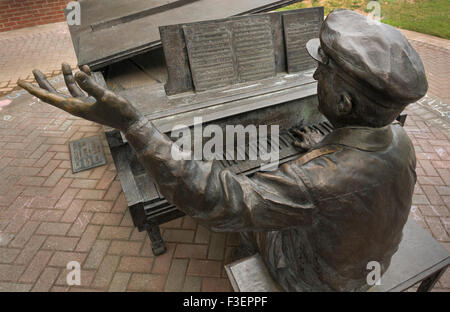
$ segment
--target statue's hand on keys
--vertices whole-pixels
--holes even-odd
[[[90,68],[86,65],[82,66],[79,72],[73,75],[70,65],[63,63],[62,70],[66,84],[71,96],[58,92],[49,82],[41,71],[37,70],[32,71],[39,86],[39,88],[25,81],[19,81],[19,86],[23,88],[36,97],[47,103],[64,110],[73,115],[104,125],[118,129],[124,132],[132,125],[138,122],[143,117],[130,102],[109,90],[102,87],[92,78]],[[87,92],[87,96],[83,91]]]
[[[306,127],[301,129],[299,128],[293,128],[289,130],[294,137],[295,137],[296,141],[293,142],[294,146],[302,150],[303,151],[308,151],[323,139],[323,135],[315,131],[311,131],[308,127]]]

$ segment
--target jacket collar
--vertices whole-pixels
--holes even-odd
[[[392,130],[390,125],[381,128],[361,127],[354,126],[339,128],[324,137],[324,139],[320,142],[316,148],[322,146],[335,144],[336,145],[342,145],[366,151],[378,151],[386,149],[392,142],[393,138]]]

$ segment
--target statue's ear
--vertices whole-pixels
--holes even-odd
[[[338,115],[342,116],[350,114],[352,110],[352,100],[351,96],[347,93],[343,93],[337,107],[338,111],[337,110]]]

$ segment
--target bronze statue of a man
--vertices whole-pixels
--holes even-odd
[[[21,86],[44,101],[77,116],[121,130],[137,153],[139,160],[154,179],[167,200],[202,224],[215,231],[241,232],[247,243],[247,251],[260,253],[272,276],[285,291],[350,291],[367,289],[367,264],[372,261],[380,262],[382,272],[386,271],[402,237],[402,230],[409,214],[416,177],[415,171],[416,161],[413,145],[402,127],[393,123],[406,106],[424,96],[428,88],[423,66],[419,56],[400,32],[393,27],[370,20],[364,16],[348,10],[337,10],[328,15],[322,26],[319,39],[314,39],[307,44],[308,52],[319,62],[314,77],[318,82],[319,109],[335,127],[334,131],[309,149],[302,157],[281,166],[275,171],[257,173],[250,178],[221,168],[216,161],[174,160],[171,155],[173,142],[159,131],[126,100],[95,83],[86,66],[73,77],[69,65],[63,65],[64,78],[72,97],[58,93],[39,71],[33,71],[41,89],[21,81]]]

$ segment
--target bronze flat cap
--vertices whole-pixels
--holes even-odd
[[[320,38],[313,39],[308,42],[306,47],[311,56],[320,62],[327,63],[331,58],[345,73],[369,86],[386,98],[392,100],[391,105],[402,106],[417,101],[427,93],[428,85],[422,61],[417,53],[400,31],[389,25],[375,21],[361,14],[349,10],[339,9],[330,13],[323,23],[320,33]]]

